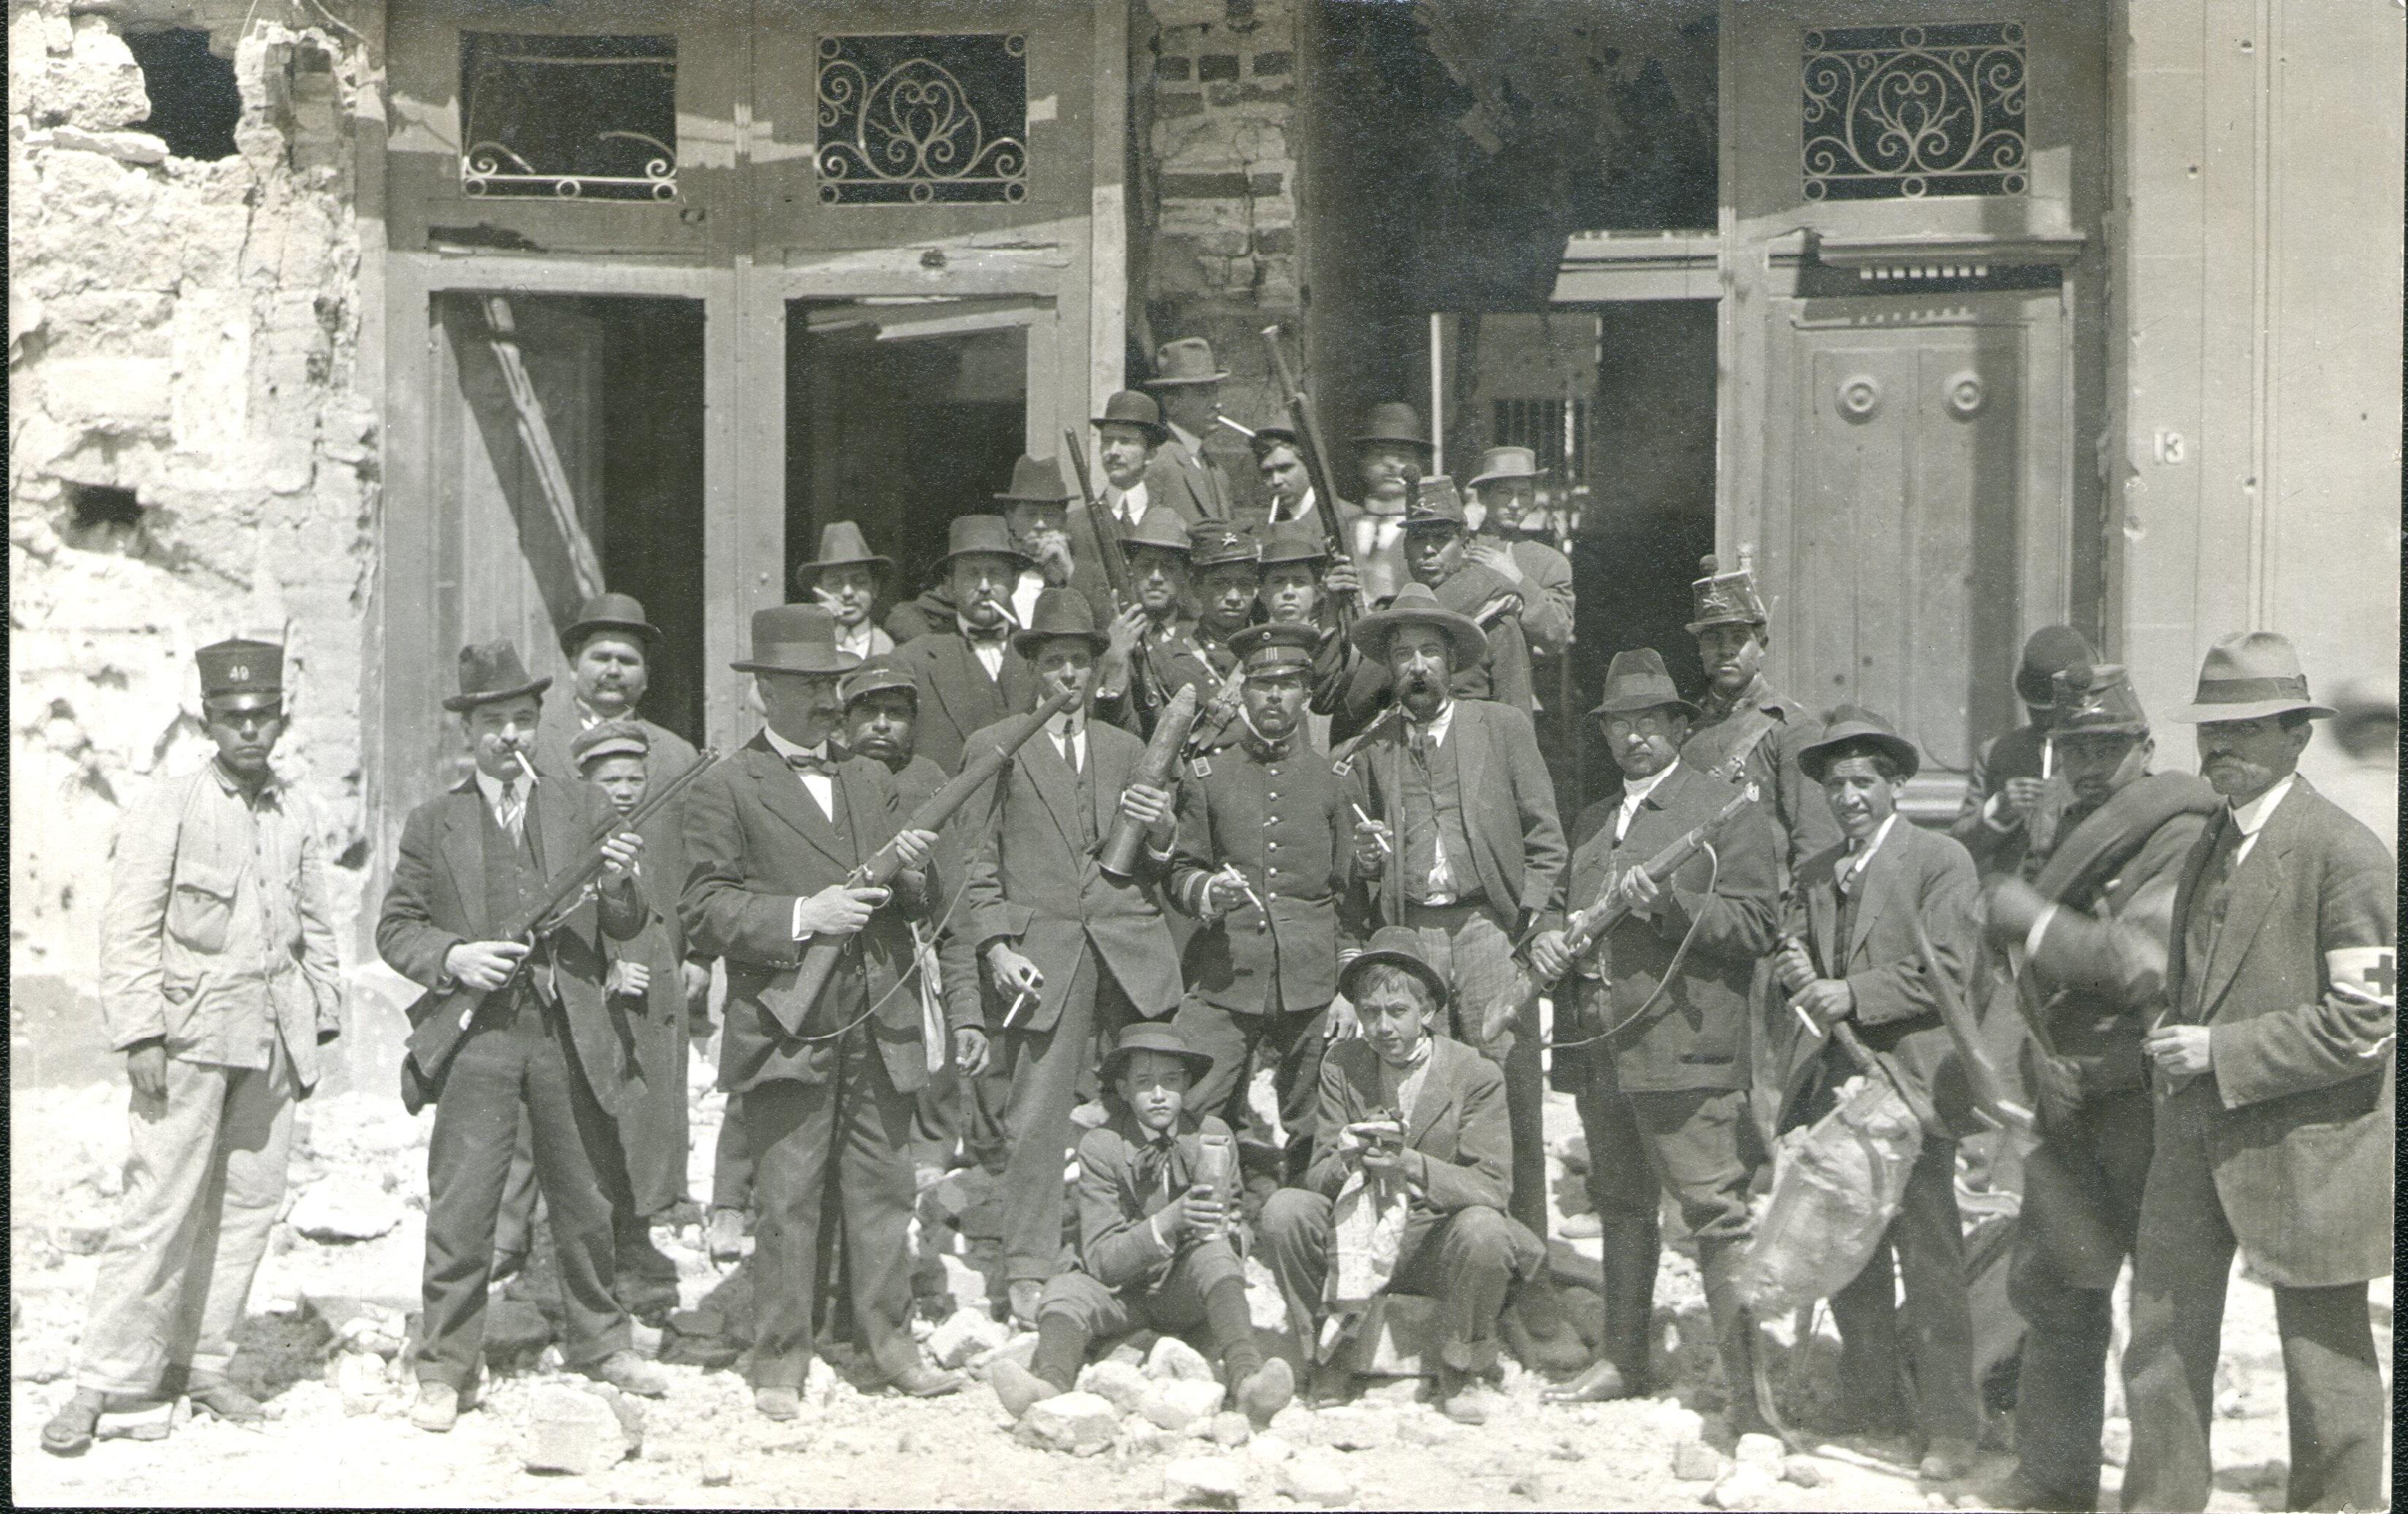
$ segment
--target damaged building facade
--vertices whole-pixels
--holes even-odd
[[[2006,674],[2031,627],[2068,619],[2133,669],[2152,709],[2172,708],[2215,636],[2258,625],[2297,639],[2318,685],[2397,678],[2402,11],[2379,0],[1986,0],[1942,7],[1883,0],[10,0],[12,1039],[36,1074],[85,1045],[96,919],[117,816],[135,787],[201,755],[192,649],[224,634],[272,634],[292,647],[294,723],[280,757],[319,802],[355,955],[403,815],[452,775],[457,735],[437,714],[462,642],[509,634],[542,672],[563,672],[554,629],[601,584],[638,595],[668,633],[646,713],[700,741],[739,740],[749,720],[738,658],[752,611],[783,599],[824,522],[854,518],[910,577],[934,562],[950,515],[984,506],[1022,451],[1051,455],[1171,337],[1206,336],[1231,377],[1224,409],[1250,426],[1281,413],[1260,332],[1283,325],[1335,440],[1386,398],[1436,415],[1440,468],[1461,478],[1485,445],[1531,445],[1573,541],[1581,640],[1551,710],[1584,709],[1612,650],[1653,643],[1690,678],[1685,588],[1703,552],[1753,563],[1773,605],[1773,675],[1814,706],[1854,699],[1892,712],[1932,757],[1925,803],[1947,804],[1980,739],[2017,718]],[[1252,497],[1252,463],[1233,430],[1211,440]]]

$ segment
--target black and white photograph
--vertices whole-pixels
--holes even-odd
[[[2391,1507],[2407,4],[2340,0],[8,0],[8,1497],[20,1507],[2374,1511]]]

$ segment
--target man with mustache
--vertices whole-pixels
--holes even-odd
[[[2209,783],[2190,774],[2149,772],[2154,745],[2147,718],[2123,668],[2080,661],[2057,671],[2044,729],[2071,797],[2059,842],[2030,883],[2010,872],[1988,887],[1986,930],[1994,949],[2022,954],[2021,1007],[2037,1028],[2022,1051],[2026,1085],[2036,1090],[2041,1145],[2025,1158],[2023,1197],[2008,1285],[2010,1301],[2027,1324],[2018,1375],[2014,1473],[1990,1495],[2001,1508],[2090,1509],[2097,1505],[2112,1292],[2125,1257],[2133,1252],[2153,1146],[2153,1116],[2142,1046],[2149,1022],[2164,1006],[2164,973],[2174,896],[2184,863],[2219,801]]]
[[[1403,524],[1413,498],[1414,483],[1429,470],[1436,450],[1413,406],[1397,400],[1375,404],[1367,416],[1364,430],[1353,439],[1364,490],[1361,513],[1347,523],[1352,536],[1347,546],[1363,571],[1367,601],[1376,603],[1396,593],[1408,579],[1404,558]]]
[[[555,876],[583,861],[586,844],[616,815],[601,789],[527,767],[550,679],[529,677],[513,644],[504,641],[462,648],[459,694],[443,704],[461,717],[474,771],[463,785],[415,808],[406,823],[375,937],[380,957],[398,973],[437,994],[464,988],[482,997],[429,1003],[421,1013],[471,1015],[447,1067],[417,1069],[436,1085],[437,1111],[429,1146],[423,1336],[415,1364],[420,1388],[410,1420],[423,1430],[447,1433],[476,1396],[494,1234],[511,1153],[506,1133],[529,1116],[535,1168],[560,1265],[564,1354],[571,1366],[628,1391],[659,1397],[666,1383],[631,1347],[630,1317],[612,1293],[616,1269],[612,1209],[596,1162],[607,1154],[607,1124],[626,1111],[630,1087],[626,1054],[603,1000],[604,940],[634,940],[651,915],[637,867],[645,842],[633,830],[608,835],[594,887],[530,944],[499,933],[547,898]]]
[[[1314,628],[1318,638],[1309,683],[1308,718],[1312,744],[1318,750],[1328,750],[1331,714],[1341,702],[1358,656],[1348,640],[1336,634],[1335,601],[1341,596],[1359,592],[1358,579],[1352,559],[1330,560],[1326,539],[1317,520],[1298,519],[1275,523],[1264,535],[1260,558],[1261,584],[1257,598],[1268,623],[1305,625]]]
[[[2053,796],[2042,771],[2046,767],[2055,704],[2052,679],[2068,667],[2091,665],[2098,660],[2086,640],[2069,626],[2046,626],[2033,632],[2024,644],[2014,683],[2029,717],[2026,724],[1985,743],[1977,754],[1961,811],[1949,832],[1971,851],[1985,877],[2012,873],[2046,854],[2060,825],[2071,823],[2062,815],[2068,795],[2060,784]]]
[[[1982,1413],[1972,1370],[1972,1331],[1955,1169],[1957,1140],[1976,1129],[1962,1077],[1940,1075],[1956,1054],[1939,1008],[1944,992],[1963,1002],[1978,941],[1976,870],[1963,846],[1944,835],[1919,828],[1897,814],[1898,798],[1919,766],[1920,753],[1877,715],[1842,705],[1821,738],[1799,753],[1803,773],[1820,785],[1844,840],[1802,860],[1796,872],[1775,973],[1795,1008],[1813,1020],[1821,1034],[1791,1102],[1792,1124],[1818,1118],[1858,1068],[1829,1028],[1844,1020],[1914,1101],[1928,1107],[1919,1156],[1908,1176],[1899,1209],[1858,1276],[1830,1299],[1842,1339],[1841,1394],[1848,1429],[1866,1434],[1920,1433],[1920,1475],[1937,1482],[1961,1478],[1971,1468]],[[1948,985],[1929,981],[1915,926],[1925,930]]]
[[[732,666],[752,675],[767,716],[761,732],[695,783],[687,799],[688,852],[694,861],[681,904],[691,938],[727,962],[728,987],[719,1086],[740,1098],[740,1119],[753,1173],[755,1331],[747,1367],[757,1412],[773,1420],[795,1420],[816,1346],[815,1311],[830,1190],[841,1220],[853,1322],[870,1368],[893,1391],[922,1398],[958,1391],[963,1379],[924,1363],[905,1324],[910,1299],[907,1238],[915,1189],[909,1143],[913,1098],[927,1082],[923,1008],[906,982],[914,956],[905,916],[927,914],[926,868],[936,835],[909,829],[894,778],[882,762],[835,747],[844,713],[838,680],[853,664],[836,650],[833,619],[818,606],[784,605],[753,613],[751,656]],[[837,967],[814,1002],[796,1002],[796,968],[822,940],[842,947]],[[905,864],[892,889],[855,885],[853,872],[892,843]],[[953,1051],[966,1068],[983,1064],[986,1042],[975,1022],[952,1025]]]
[[[1066,481],[1058,458],[1038,459],[1025,454],[1016,461],[1010,485],[994,497],[1001,508],[1014,546],[1031,562],[1020,571],[1010,597],[1012,623],[1025,626],[1039,594],[1047,587],[1074,587],[1096,602],[1109,600],[1109,588],[1095,556],[1075,552],[1067,514],[1076,497]]]
[[[2183,866],[2170,929],[2165,1009],[2141,1043],[2156,1101],[2154,1148],[2141,1210],[2124,1379],[2133,1435],[2122,1499],[2127,1509],[2200,1509],[2211,1493],[2210,1440],[2222,1318],[2234,1249],[2273,1290],[2289,1410],[2288,1509],[2375,1508],[2386,1499],[2384,1395],[2367,1305],[2367,1282],[2391,1272],[2394,1130],[2396,872],[2381,841],[2296,772],[2314,721],[2333,712],[2314,701],[2289,641],[2262,630],[2223,638],[2208,653],[2184,722],[2195,724],[2203,775],[2224,800]]]
[[[1821,790],[1799,767],[1799,753],[1820,736],[1820,725],[1803,704],[1773,690],[1762,670],[1770,642],[1769,613],[1747,570],[1719,572],[1715,557],[1701,558],[1702,576],[1692,584],[1695,617],[1686,627],[1695,639],[1709,684],[1681,757],[1690,767],[1734,785],[1756,781],[1783,833],[1784,865],[1793,869],[1802,858],[1836,844],[1840,836]]]
[[[838,647],[845,655],[864,659],[890,653],[896,645],[896,638],[874,623],[877,602],[893,567],[889,557],[871,552],[857,523],[838,520],[823,528],[817,557],[795,570],[796,586],[830,612],[838,627]]]
[[[962,808],[967,881],[953,928],[971,943],[991,989],[983,1014],[996,1041],[996,1075],[1010,1084],[1002,1122],[1011,1146],[1004,1175],[1005,1260],[1013,1318],[1032,1329],[1045,1283],[1057,1270],[1062,1235],[1063,1172],[1072,1135],[1070,1114],[1096,1037],[1138,1019],[1169,1016],[1182,997],[1177,954],[1154,891],[1169,874],[1175,810],[1172,792],[1132,781],[1144,745],[1128,732],[1090,717],[1096,662],[1108,644],[1084,598],[1065,588],[1042,595],[1029,627],[1015,637],[1021,654],[1034,664],[1039,698],[1068,689],[1076,699]],[[1097,856],[1121,815],[1145,829],[1135,876],[1116,880],[1102,872]],[[980,983],[974,975],[949,974],[949,1001],[961,1015],[980,1012]]]
[[[203,770],[158,785],[129,810],[120,829],[103,926],[102,1017],[111,1048],[125,1053],[133,1093],[124,1191],[103,1252],[76,1368],[77,1392],[42,1432],[43,1449],[64,1456],[88,1449],[102,1412],[158,1408],[180,1393],[217,1418],[254,1425],[265,1410],[226,1377],[245,1304],[285,1190],[293,1105],[317,1084],[319,1047],[340,1031],[340,976],[322,844],[308,802],[273,771],[268,757],[285,728],[280,645],[236,638],[197,650],[203,720],[217,755]]]
[[[1138,601],[1110,624],[1111,647],[1097,675],[1097,705],[1125,729],[1151,735],[1151,715],[1128,698],[1129,661],[1137,645],[1143,644],[1163,685],[1155,693],[1166,702],[1183,686],[1197,686],[1200,728],[1211,728],[1211,708],[1223,695],[1238,667],[1234,656],[1190,610],[1197,540],[1209,546],[1211,566],[1221,570],[1222,604],[1216,607],[1216,624],[1229,626],[1232,602],[1241,596],[1251,606],[1256,548],[1251,535],[1216,522],[1207,522],[1191,530],[1171,509],[1157,506],[1122,541]]]
[[[1515,611],[1523,601],[1523,590],[1468,555],[1464,512],[1452,480],[1441,475],[1418,480],[1412,507],[1405,518],[1404,558],[1413,583],[1431,590],[1440,605],[1485,627],[1481,654],[1455,664],[1452,687],[1455,698],[1498,702],[1529,714],[1537,705],[1528,645]],[[1345,725],[1338,733],[1340,739],[1368,724],[1393,689],[1378,664],[1367,661],[1359,666],[1346,696]]]
[[[917,751],[950,774],[961,769],[966,737],[1032,705],[1034,682],[1024,657],[1013,649],[1009,603],[1021,573],[1035,564],[1011,540],[1008,525],[1000,516],[973,514],[956,517],[951,524],[945,570],[953,608],[952,624],[907,642],[894,654],[895,665],[910,674],[917,687]]]
[[[1219,416],[1220,386],[1229,374],[1218,367],[1206,339],[1184,337],[1166,343],[1155,352],[1154,376],[1143,383],[1160,408],[1163,434],[1145,473],[1149,508],[1170,508],[1188,525],[1230,518],[1236,495],[1222,465],[1205,454],[1203,440]]]

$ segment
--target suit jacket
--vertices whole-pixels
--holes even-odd
[[[2395,1011],[2390,1002],[2369,1003],[2336,989],[2331,953],[2380,949],[2386,975],[2396,945],[2396,870],[2378,838],[2300,779],[2268,816],[2250,853],[2232,872],[2223,921],[2204,962],[2188,960],[2185,937],[2202,872],[2231,822],[2228,809],[2210,819],[2186,862],[2174,902],[2167,975],[2171,1023],[2206,1024],[2218,1105],[2210,1135],[2216,1194],[2250,1263],[2277,1287],[2325,1287],[2361,1282],[2390,1271]],[[2158,1078],[2160,1096],[2175,1090]]]
[[[1192,1186],[1200,1160],[1201,1135],[1210,1134],[1233,1142],[1228,1127],[1219,1117],[1182,1111],[1162,1176],[1151,1182],[1140,1182],[1140,1159],[1149,1140],[1134,1117],[1115,1103],[1111,1121],[1087,1131],[1078,1144],[1077,1207],[1080,1233],[1077,1252],[1079,1270],[1112,1290],[1158,1288],[1167,1278],[1180,1251],[1195,1242],[1184,1236],[1165,1245],[1151,1227],[1151,1217]]]
[[[1573,641],[1575,600],[1570,565],[1564,554],[1547,543],[1526,536],[1517,535],[1505,539],[1523,580],[1520,589],[1525,600],[1517,618],[1531,654],[1552,656],[1565,652]]]
[[[451,947],[464,943],[497,939],[507,923],[488,916],[482,817],[484,800],[472,775],[458,786],[416,807],[407,820],[376,932],[378,950],[388,966],[430,990],[452,986],[443,962]],[[640,1086],[631,1080],[628,1045],[602,991],[606,936],[621,942],[636,939],[651,917],[647,890],[674,887],[652,871],[647,858],[634,886],[591,894],[571,910],[549,942],[555,983],[580,1064],[598,1103],[615,1117]],[[544,868],[553,877],[580,862],[586,843],[612,817],[609,800],[591,786],[541,775],[529,799]]]
[[[1969,982],[1979,942],[1978,882],[1971,857],[1957,842],[1899,816],[1856,885],[1862,893],[1847,940],[1840,940],[1841,900],[1833,870],[1845,853],[1844,844],[1819,851],[1801,864],[1795,877],[1785,930],[1803,940],[1820,976],[1845,980],[1855,998],[1850,1023],[1868,1050],[1882,1058],[1913,1091],[1928,1101],[1942,1134],[1962,1137],[1983,1128],[1972,1113],[1971,1091],[1939,1010],[1939,991],[1928,978],[1912,929],[1920,920],[1958,1000],[1971,1003]],[[1857,1070],[1835,1038],[1817,1038],[1797,1071],[1818,1066],[1828,1083],[1836,1084]],[[1782,1015],[1773,1022],[1793,1045],[1803,1037],[1793,1017]]]
[[[1182,913],[1200,918],[1205,884],[1226,865],[1237,866],[1269,912],[1241,900],[1234,910],[1194,932],[1184,951],[1182,973],[1189,990],[1208,1003],[1240,1013],[1262,1014],[1274,989],[1284,1011],[1316,1010],[1335,998],[1339,951],[1353,942],[1340,916],[1352,887],[1352,820],[1347,782],[1335,774],[1326,755],[1312,749],[1298,730],[1283,757],[1270,759],[1250,742],[1238,742],[1201,757],[1182,782],[1170,897]]]
[[[952,774],[961,770],[966,739],[972,733],[1034,707],[1037,682],[1028,664],[1007,644],[1003,652],[1001,679],[992,678],[957,627],[947,626],[902,644],[892,661],[913,679],[919,694],[914,752]]]
[[[687,872],[683,834],[683,796],[658,811],[640,831],[645,843],[644,867],[660,883],[655,905],[665,923],[671,949],[682,957],[684,947],[682,924],[678,920],[677,896]],[[534,761],[538,773],[577,781],[579,772],[571,757],[570,744],[583,728],[573,699],[545,701],[534,747]],[[646,763],[648,792],[656,791],[701,761],[696,748],[679,734],[638,715],[635,722],[644,729],[651,747]]]
[[[1168,871],[1141,846],[1137,877],[1117,883],[1101,873],[1095,844],[1110,835],[1121,799],[1145,749],[1134,736],[1093,717],[1085,724],[1093,800],[1085,828],[1081,826],[1076,774],[1042,730],[1020,748],[1010,764],[969,797],[959,814],[967,878],[954,926],[982,955],[987,944],[1007,939],[1044,974],[1039,1002],[1012,1020],[1014,1031],[1042,1031],[1056,1022],[1085,952],[1093,948],[1100,971],[1109,972],[1141,1015],[1155,1018],[1175,1010],[1182,993],[1177,949],[1153,891]],[[949,984],[947,997],[954,1014],[975,1013],[977,983]],[[1009,1005],[993,1005],[997,1023]]]
[[[840,1042],[807,1038],[830,1035],[876,1005],[867,1026],[897,1092],[913,1093],[926,1083],[919,1000],[905,981],[914,959],[906,916],[923,904],[923,881],[916,872],[898,876],[895,898],[846,942],[838,970],[794,1037],[786,1034],[769,1007],[768,997],[789,990],[807,944],[792,937],[796,901],[841,882],[899,830],[903,817],[893,775],[873,758],[851,757],[836,764],[835,792],[852,833],[850,845],[763,735],[758,735],[694,785],[687,794],[686,821],[691,870],[680,907],[695,950],[726,959],[728,984],[720,1074],[720,1087],[735,1092],[777,1079],[823,1084],[835,1076]]]
[[[1579,962],[1581,1016],[1572,1036],[1592,1036],[1639,1013],[1662,986],[1663,1001],[1611,1040],[1581,1047],[1592,1074],[1627,1092],[1739,1089],[1747,1086],[1749,991],[1756,963],[1773,949],[1778,923],[1779,832],[1760,805],[1747,805],[1712,839],[1720,866],[1700,852],[1675,872],[1653,916],[1627,916]],[[1713,817],[1730,797],[1729,787],[1680,763],[1641,800],[1624,841],[1615,844],[1612,828],[1620,795],[1612,796],[1602,825],[1572,856],[1566,910],[1588,907],[1601,897],[1609,882]],[[1669,985],[1665,973],[1694,922],[1697,935]]]
[[[1501,614],[1486,627],[1486,655],[1479,664],[1455,669],[1449,688],[1456,699],[1492,701],[1528,713],[1539,705],[1529,649],[1519,615]],[[1434,590],[1442,606],[1469,617],[1499,593],[1521,593],[1528,603],[1528,587],[1515,588],[1483,565],[1468,562]],[[1383,661],[1358,657],[1345,698],[1351,728],[1358,729],[1393,699],[1391,673]]]
[[[1682,751],[1682,761],[1710,774],[1724,766],[1746,733],[1751,711],[1772,721],[1770,729],[1754,743],[1736,771],[1719,775],[1737,785],[1755,780],[1783,833],[1785,864],[1794,872],[1807,857],[1844,843],[1819,785],[1805,777],[1798,755],[1822,736],[1822,724],[1801,703],[1773,692],[1759,677],[1753,687],[1725,709],[1709,697],[1704,718],[1696,723]]]
[[[1220,464],[1172,433],[1155,449],[1143,476],[1150,506],[1169,506],[1191,526],[1202,520],[1227,520],[1235,504],[1235,491]]]
[[[1492,905],[1513,920],[1557,927],[1561,923],[1559,892],[1567,858],[1551,781],[1538,749],[1528,712],[1485,701],[1456,699],[1443,753],[1456,760],[1466,831],[1472,850],[1470,876],[1477,879]],[[1373,816],[1390,822],[1393,841],[1399,838],[1407,724],[1398,717],[1356,751],[1351,764],[1352,799]],[[1379,918],[1387,924],[1403,924],[1406,898],[1402,869],[1391,856],[1376,882]]]
[[[950,632],[955,628],[956,617],[949,583],[941,580],[912,598],[896,604],[887,613],[882,626],[898,649],[920,637],[934,632]]]
[[[1352,1123],[1400,1113],[1406,1121],[1405,1146],[1427,1158],[1428,1176],[1412,1194],[1411,1208],[1416,1218],[1442,1217],[1474,1205],[1505,1210],[1512,1183],[1512,1155],[1503,1073],[1469,1047],[1445,1036],[1432,1036],[1429,1068],[1412,1110],[1384,1110],[1381,1101],[1378,1057],[1369,1042],[1358,1037],[1331,1043],[1323,1059],[1313,1148],[1315,1156],[1301,1186],[1334,1198],[1345,1182],[1346,1166],[1340,1154],[1340,1133]]]

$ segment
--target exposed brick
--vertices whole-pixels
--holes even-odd
[[[1201,115],[1206,109],[1206,101],[1200,94],[1183,93],[1165,93],[1157,96],[1154,107],[1154,115],[1157,120],[1172,120]]]
[[[1285,76],[1291,73],[1293,66],[1293,54],[1286,50],[1273,50],[1255,53],[1253,62],[1253,72],[1257,77]]]
[[[1295,252],[1296,241],[1293,226],[1262,229],[1254,235],[1255,251],[1264,254],[1285,254]]]
[[[1227,82],[1216,82],[1207,86],[1207,96],[1211,104],[1216,107],[1227,107],[1237,104],[1241,97],[1239,85]]]
[[[1209,54],[1197,59],[1198,78],[1205,82],[1234,81],[1240,78],[1240,60],[1235,54]]]
[[[1179,198],[1240,198],[1249,193],[1248,178],[1242,173],[1200,173],[1197,174],[1165,174],[1160,180],[1162,196],[1167,199]]]
[[[1240,87],[1238,97],[1240,101],[1250,103],[1268,102],[1287,102],[1294,98],[1294,86],[1292,81],[1283,80],[1276,84],[1268,85],[1248,83]]]
[[[1278,173],[1257,173],[1250,176],[1247,181],[1247,192],[1255,196],[1276,196],[1283,192],[1284,175]]]
[[[1193,61],[1185,56],[1165,55],[1157,58],[1155,65],[1156,76],[1161,79],[1183,81],[1192,78]]]

